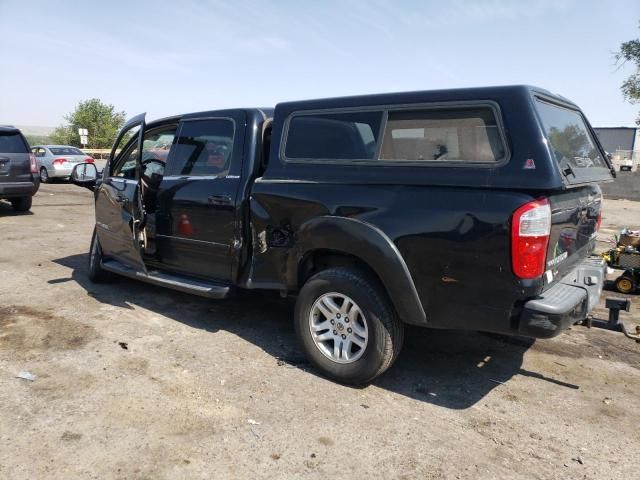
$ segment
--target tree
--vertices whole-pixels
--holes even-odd
[[[616,54],[616,62],[623,64],[627,62],[633,62],[637,69],[625,80],[621,86],[621,88],[624,98],[631,103],[640,103],[640,37],[621,44],[620,49]],[[640,125],[640,116],[636,119],[636,123]]]
[[[55,129],[49,136],[52,144],[68,145],[72,145],[79,146],[79,136],[76,143],[72,143],[71,136],[71,131],[70,127],[65,125],[61,125]]]
[[[67,123],[56,128],[50,136],[54,143],[81,146],[78,128],[87,128],[89,135],[89,148],[111,148],[115,138],[125,121],[125,111],[116,111],[113,105],[103,103],[96,98],[79,102],[75,110],[64,117]]]

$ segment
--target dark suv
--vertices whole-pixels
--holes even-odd
[[[9,200],[14,210],[22,212],[30,210],[32,203],[32,196],[37,192],[39,185],[38,176],[34,174],[37,170],[34,156],[31,152],[27,141],[18,128],[6,126],[0,126],[0,198]]]
[[[600,296],[605,268],[601,259],[591,257],[601,217],[601,192],[597,182],[611,180],[611,167],[589,124],[577,106],[566,99],[534,87],[510,86],[375,95],[282,103],[272,109],[238,109],[211,111],[171,117],[146,124],[143,114],[131,120],[122,130],[100,179],[93,164],[76,166],[72,180],[95,191],[96,225],[90,250],[89,275],[96,282],[113,273],[212,298],[225,298],[238,289],[269,289],[296,296],[295,325],[300,343],[312,363],[329,377],[348,383],[366,383],[388,369],[400,351],[405,323],[433,328],[468,329],[536,337],[552,337],[588,315]]]

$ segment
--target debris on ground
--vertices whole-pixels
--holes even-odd
[[[277,358],[277,366],[285,366],[289,368],[298,368],[301,366],[309,364],[309,361],[303,356],[296,355],[292,355],[287,357],[281,357]]]
[[[127,350],[128,350],[128,343],[124,342],[118,342],[118,344],[122,349]]]
[[[36,377],[35,375],[27,371],[21,371],[16,375],[16,379],[17,378],[29,381],[33,381],[37,378]]]
[[[258,422],[252,419],[248,419],[247,422],[248,423],[252,425],[260,425],[260,422]]]

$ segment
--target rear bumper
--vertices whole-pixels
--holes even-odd
[[[66,164],[62,166],[56,166],[53,168],[48,170],[49,177],[60,178],[69,178],[75,165],[76,164]]]
[[[34,195],[38,188],[40,183],[32,182],[2,182],[0,179],[0,198],[11,198],[16,197],[29,196]]]
[[[605,277],[606,264],[600,257],[592,257],[579,264],[574,270],[539,296],[526,302],[519,323],[519,334],[539,338],[549,338],[557,335],[575,323],[585,319],[598,302],[601,294]]]

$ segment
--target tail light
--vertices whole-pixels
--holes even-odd
[[[63,158],[60,158],[53,160],[53,162],[52,162],[54,166],[57,165],[61,165],[67,162],[67,159]]]
[[[600,209],[598,213],[597,219],[596,222],[596,227],[595,225],[596,232],[600,230],[602,219],[602,209]]]
[[[84,160],[84,162],[89,163],[95,163],[94,159],[91,157],[86,157]]]
[[[515,275],[523,279],[532,279],[541,276],[545,270],[545,264],[551,226],[551,209],[547,199],[541,199],[524,204],[513,213],[511,238],[512,242],[512,267]]]
[[[31,173],[38,173],[38,171],[35,154],[31,153],[29,155],[30,165],[30,169]]]

